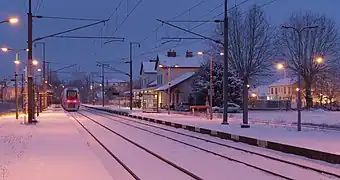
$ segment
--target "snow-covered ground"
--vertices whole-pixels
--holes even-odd
[[[3,180],[66,180],[76,180],[74,179],[91,180],[97,179],[104,180],[108,180],[112,178],[100,161],[87,145],[85,139],[79,135],[79,132],[74,125],[63,112],[50,112],[43,113],[39,118],[40,122],[36,125],[21,125],[22,117],[18,121],[13,117],[8,117],[0,118],[0,179]]]
[[[262,123],[276,125],[295,125],[297,122],[297,111],[286,111],[249,111],[249,120],[251,124]],[[339,126],[340,130],[340,112],[327,111],[320,109],[310,111],[302,111],[302,123],[316,124],[323,125],[328,125]],[[229,116],[231,123],[236,123],[240,124],[242,121],[242,113],[230,113]],[[118,109],[122,111],[131,112],[128,108],[124,107],[119,107],[115,105],[106,105],[105,108]],[[214,113],[214,119],[221,120],[222,114]],[[208,116],[202,113],[201,117],[194,116],[196,118],[200,118],[206,120]],[[133,112],[143,112],[139,109],[133,109],[132,113]],[[88,106],[101,107],[103,106],[97,105],[86,105]],[[161,114],[168,113],[164,110]],[[189,115],[192,113],[186,113]],[[172,112],[175,113],[177,112]]]
[[[251,128],[247,129],[240,128],[241,119],[239,114],[232,114],[232,116],[229,120],[230,126],[221,125],[221,119],[216,118],[212,120],[208,120],[207,118],[175,114],[159,113],[143,113],[139,110],[130,111],[125,109],[120,110],[128,111],[132,114],[135,115],[153,118],[187,125],[225,132],[233,134],[256,138],[269,141],[277,142],[294,146],[322,151],[340,155],[340,145],[339,141],[340,137],[340,132],[336,131],[331,131],[312,129],[303,129],[301,133],[296,131],[296,126],[289,126],[291,125],[283,126],[270,125],[259,123],[251,124]],[[302,122],[335,122],[339,123],[340,120],[340,113],[335,112],[316,111],[312,112],[302,112]],[[270,119],[280,121],[284,119],[290,120],[291,123],[293,118],[296,118],[296,112],[276,111],[278,112],[258,111],[254,111],[249,114],[250,119],[255,119],[263,121]],[[108,108],[119,110],[115,106],[107,107]],[[338,115],[339,119],[336,119]]]
[[[230,158],[280,174],[293,179],[328,179],[328,176],[305,169],[282,163],[240,151],[224,147],[188,137],[183,136],[155,128],[142,125],[126,121],[116,117],[110,119],[91,113],[82,111],[80,112],[102,123],[109,128],[141,145],[174,163],[204,179],[276,179],[281,179],[277,177],[240,163],[228,160],[217,155],[207,153],[207,152],[187,146],[178,142],[138,129],[141,128],[173,138],[179,141],[209,150]],[[114,134],[96,124],[84,117],[76,114],[75,116],[100,139],[116,154],[134,170],[142,179],[190,179],[184,174],[179,172],[141,150]],[[310,160],[296,159],[302,164],[309,164],[328,171],[339,174],[340,172],[336,166],[314,163]],[[241,148],[247,148],[252,151],[255,150],[251,146],[238,144]],[[264,153],[274,153],[264,149],[256,148],[257,151]],[[294,159],[294,157],[281,154],[280,158],[289,159]],[[131,127],[121,123],[123,121],[139,128]],[[226,143],[235,145],[238,143],[224,141]]]

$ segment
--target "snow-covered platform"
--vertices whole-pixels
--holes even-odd
[[[0,117],[0,179],[13,180],[21,180],[25,179],[34,180],[76,180],[74,179],[91,180],[97,179],[104,180],[112,179],[112,177],[98,158],[93,152],[87,144],[85,138],[81,135],[76,126],[62,110],[57,111],[49,110],[38,117],[39,123],[35,125],[22,125],[23,117],[21,116],[19,120],[15,120],[15,116]]]
[[[229,125],[221,125],[221,119],[209,120],[205,118],[196,117],[176,114],[158,113],[142,113],[141,111],[137,110],[130,111],[125,109],[118,109],[112,106],[103,109],[109,109],[111,113],[114,112],[124,115],[157,123],[193,131],[232,140],[266,148],[299,155],[314,159],[325,161],[332,163],[340,164],[340,131],[333,131],[314,129],[303,128],[302,132],[297,132],[296,127],[288,125],[279,125],[275,123],[271,124],[260,124],[262,123],[251,124],[251,128],[240,128],[241,119],[236,117],[229,119]],[[85,105],[87,106],[102,109],[100,106]]]

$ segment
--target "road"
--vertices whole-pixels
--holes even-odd
[[[70,113],[74,120],[83,128],[99,143],[113,157],[112,161],[119,162],[122,170],[127,172],[131,175],[131,179],[230,179],[252,179],[255,177],[257,179],[335,179],[340,178],[340,172],[335,168],[328,166],[324,166],[309,160],[296,159],[292,156],[272,153],[267,150],[259,150],[253,147],[249,147],[245,145],[236,145],[232,142],[224,141],[220,143],[217,138],[210,139],[200,135],[194,135],[190,132],[180,132],[179,130],[139,121],[133,119],[87,109],[82,109],[78,112]]]

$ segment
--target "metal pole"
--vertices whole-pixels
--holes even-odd
[[[17,76],[18,66],[16,63],[15,68],[14,78],[15,80],[15,93],[16,109],[16,118],[17,120],[19,116],[18,109],[18,105],[19,107],[18,102],[18,89]],[[19,58],[18,57],[18,52],[15,53],[16,58],[16,62],[17,62]]]
[[[102,105],[104,108],[105,104],[105,95],[104,90],[105,92],[104,85],[105,87],[104,83],[105,85],[104,78],[104,64],[101,64],[102,68]]]
[[[15,85],[15,94],[16,108],[16,118],[17,120],[19,116],[18,109],[18,91],[17,76],[17,72],[14,73]]]
[[[42,45],[43,43],[43,73],[42,77],[43,89],[42,99],[43,97],[42,104],[43,104],[42,107],[44,109],[46,108],[47,102],[47,88],[46,73],[46,57],[45,48],[45,44],[43,41]],[[42,112],[42,109],[41,110]]]
[[[133,102],[133,92],[132,87],[133,89],[132,82],[133,84],[132,79],[133,71],[132,56],[132,42],[130,42],[130,62],[129,60],[130,64],[129,63],[130,68],[129,66],[130,72],[129,76],[130,80],[130,91],[129,95],[130,101],[130,110],[132,110]]]
[[[32,59],[33,53],[32,55],[33,50],[32,45],[32,29],[33,31],[32,24],[32,0],[29,0],[28,7],[29,5],[28,20],[28,50],[29,48],[28,55],[28,77],[27,75],[28,83],[28,124],[34,123],[33,122],[34,117],[33,100],[33,80],[32,63]]]
[[[227,0],[225,0],[225,7],[224,12],[225,10],[224,19],[224,65],[223,88],[223,105],[224,109],[223,114],[223,120],[222,124],[226,124],[225,125],[229,124],[228,121],[228,84],[229,86],[228,79],[228,9]]]
[[[24,86],[25,81],[24,77],[24,73],[22,74],[21,75],[21,80],[22,86],[21,90],[22,102],[22,110],[24,110],[25,106],[24,108],[25,104],[24,105],[25,101],[24,98],[25,100],[24,96],[24,90],[25,84]]]
[[[39,97],[39,87],[36,81],[35,85],[36,83],[36,100],[37,98],[36,103],[36,113],[37,117],[39,116],[39,110],[40,112],[39,108],[39,104],[38,105],[37,103],[39,103],[40,100]]]
[[[298,96],[297,98],[298,102],[297,104],[298,108],[297,106],[298,112],[298,131],[301,131],[301,62],[302,58],[301,45],[302,41],[301,43],[301,35],[302,31],[301,30],[296,32],[298,32],[298,36],[299,40],[298,38],[299,43],[298,50],[299,54],[298,73]]]
[[[171,83],[171,79],[170,75],[171,71],[171,67],[168,67],[168,114],[170,114],[170,102],[171,94],[169,93],[171,93],[170,89]]]
[[[213,61],[212,56],[210,56],[210,93],[209,91],[210,99],[210,118],[212,121],[213,117],[213,113],[212,109],[213,103],[212,97],[213,99],[213,70],[212,72],[213,68],[213,63],[212,65]]]

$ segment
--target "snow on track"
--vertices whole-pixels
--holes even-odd
[[[187,146],[171,140],[167,140],[162,137],[156,136],[153,134],[138,130],[134,128],[123,125],[119,123],[113,123],[113,121],[96,115],[82,112],[87,115],[121,134],[130,139],[132,139],[136,142],[156,153],[196,174],[203,179],[224,179],[228,178],[237,179],[250,179],[255,177],[258,179],[283,179],[272,175],[239,163],[232,161],[227,160],[218,156],[196,149]],[[175,177],[170,179],[176,179]]]
[[[152,155],[139,148],[115,134],[114,134],[95,123],[91,121],[85,117],[76,116],[77,119],[95,136],[112,152],[134,172],[140,179],[156,180],[163,179],[161,180],[174,179],[193,179],[191,177],[161,161]]]
[[[210,151],[218,153],[225,156],[240,160],[242,162],[248,162],[252,165],[280,174],[290,177],[293,179],[334,179],[334,177],[326,174],[322,174],[316,171],[321,171],[315,167],[314,170],[308,169],[294,165],[283,162],[280,162],[280,159],[275,160],[248,153],[243,152],[238,150],[229,148],[216,144],[208,143],[203,140],[204,143],[202,143],[202,139],[197,139],[190,137],[184,136],[180,134],[172,132],[167,131],[156,127],[151,127],[146,124],[145,126],[136,120],[132,121],[127,118],[122,117],[118,117],[114,115],[116,117],[108,117],[106,113],[95,111],[91,111],[93,112],[100,113],[100,116],[110,118],[111,120],[118,121],[134,126],[138,129],[139,128],[146,129],[143,131],[149,131],[170,137],[192,145],[201,147]],[[337,173],[333,173],[338,175],[337,178],[340,177]],[[305,166],[301,164],[300,166]]]

